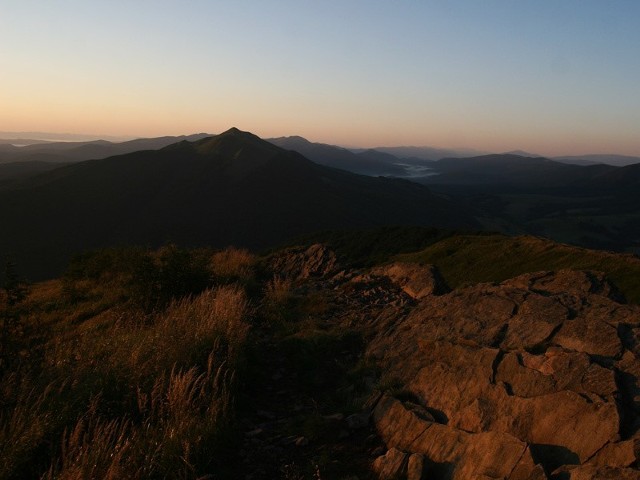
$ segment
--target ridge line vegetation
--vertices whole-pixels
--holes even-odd
[[[294,282],[268,267],[270,256],[259,257],[245,250],[187,250],[169,245],[154,251],[141,248],[109,249],[77,255],[63,278],[32,285],[27,292],[14,273],[0,291],[0,315],[19,318],[20,334],[8,336],[6,361],[0,367],[0,479],[28,478],[77,480],[87,478],[192,478],[214,472],[224,478],[232,478],[231,465],[222,457],[238,448],[237,399],[240,387],[244,398],[262,383],[246,387],[254,379],[269,381],[274,372],[260,371],[268,347],[272,362],[282,362],[297,375],[296,387],[326,401],[334,411],[358,411],[348,386],[359,382],[357,375],[371,375],[365,363],[351,371],[342,364],[335,365],[344,399],[336,401],[326,361],[344,356],[356,361],[362,339],[336,323],[335,329],[326,323],[336,307],[323,291],[297,291]],[[434,229],[392,227],[344,232],[325,232],[306,242],[321,240],[334,250],[342,266],[364,268],[394,260],[435,264],[449,286],[455,289],[480,282],[498,282],[526,272],[567,268],[603,271],[631,303],[640,303],[640,260],[635,256],[587,250],[532,237],[508,237],[496,234],[462,234]],[[326,411],[316,409],[317,422],[300,415],[299,422],[309,438],[323,438]]]

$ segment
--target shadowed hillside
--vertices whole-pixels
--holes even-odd
[[[477,225],[472,217],[422,186],[402,180],[366,177],[314,164],[297,153],[283,150],[251,134],[232,129],[220,135],[193,142],[183,141],[156,151],[143,151],[101,160],[88,161],[55,170],[33,178],[0,192],[0,222],[3,226],[0,242],[0,251],[13,257],[27,274],[35,278],[53,274],[61,268],[72,253],[95,247],[129,244],[158,245],[170,240],[188,246],[209,245],[215,246],[236,245],[257,248],[272,246],[304,233],[336,228],[395,224],[470,227]]]

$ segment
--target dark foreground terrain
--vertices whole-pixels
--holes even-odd
[[[450,479],[638,479],[639,413],[640,261],[636,257],[575,248],[531,237],[443,234],[407,229],[403,246],[399,229],[324,235],[324,244],[310,243],[257,256],[242,250],[183,250],[169,245],[155,251],[134,248],[105,250],[75,258],[64,277],[26,287],[10,269],[2,293],[2,345],[0,393],[0,478],[141,478],[365,479],[369,478]]]

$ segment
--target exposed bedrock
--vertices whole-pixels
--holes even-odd
[[[600,273],[567,271],[545,272],[523,275],[498,284],[483,284],[441,295],[433,267],[394,265],[371,273],[387,277],[401,287],[419,279],[405,292],[418,302],[408,314],[379,328],[368,349],[368,355],[380,365],[386,377],[398,387],[384,395],[373,410],[373,419],[384,442],[402,454],[405,476],[411,454],[419,454],[423,458],[425,479],[561,479],[639,478],[637,469],[640,398],[640,307],[625,304],[614,289]]]

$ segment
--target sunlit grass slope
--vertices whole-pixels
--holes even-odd
[[[528,236],[510,237],[497,235],[459,235],[446,238],[429,246],[423,250],[414,253],[398,255],[398,260],[437,265],[450,288],[482,282],[499,282],[524,273],[546,270],[570,269],[602,271],[619,289],[629,302],[640,303],[640,259],[635,256],[581,248],[557,243],[548,240]]]

